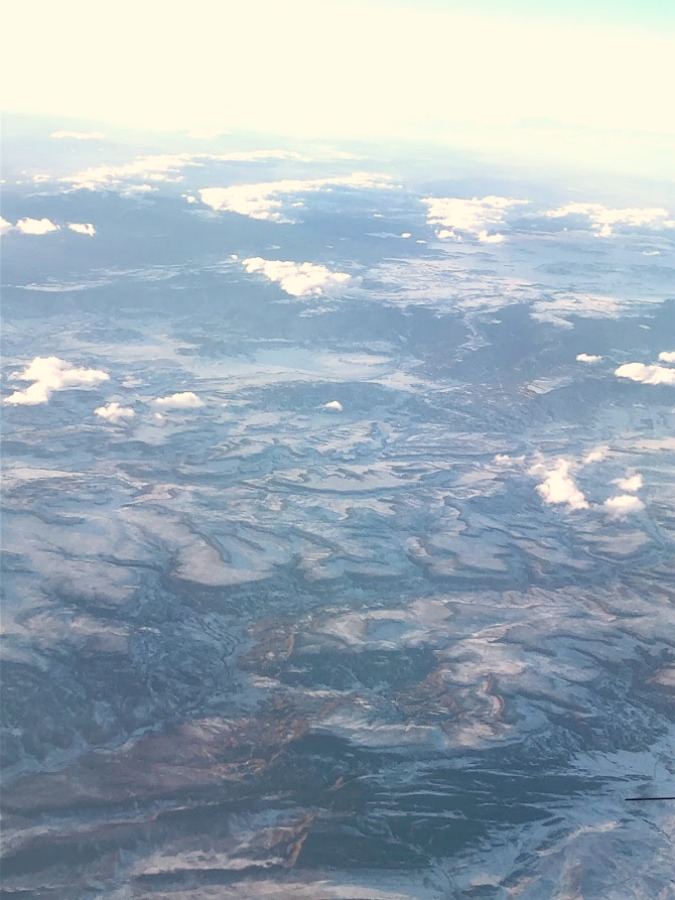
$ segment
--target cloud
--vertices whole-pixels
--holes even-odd
[[[65,130],[60,130],[52,133],[50,138],[57,139],[69,139],[85,141],[98,140],[102,140],[106,137],[105,133],[95,131],[85,132]]]
[[[67,228],[76,233],[85,235],[89,236],[93,236],[96,234],[96,230],[93,224],[89,223],[69,223]]]
[[[529,474],[543,477],[543,481],[537,486],[537,490],[546,504],[565,504],[571,509],[575,510],[588,508],[588,504],[583,493],[578,487],[569,473],[570,465],[568,461],[560,458],[554,468],[547,468],[546,463],[538,463],[531,467]]]
[[[606,459],[609,453],[609,447],[605,446],[598,446],[584,456],[584,464],[591,464],[603,461]]]
[[[574,202],[543,213],[550,218],[584,217],[589,221],[592,230],[597,237],[612,237],[614,226],[621,225],[658,230],[675,227],[675,220],[670,219],[668,211],[663,208],[610,208],[598,203],[590,203]]]
[[[612,483],[617,485],[622,491],[634,492],[640,489],[643,485],[643,478],[639,473],[634,475],[616,479]]]
[[[0,234],[4,234],[10,232],[14,227],[12,223],[0,216]]]
[[[629,379],[641,383],[654,385],[663,384],[668,384],[675,385],[675,369],[670,369],[663,366],[655,365],[648,365],[641,363],[628,363],[619,367],[614,371],[617,377]]]
[[[109,375],[101,370],[71,367],[69,363],[56,357],[37,357],[21,372],[9,376],[13,380],[30,381],[34,383],[22,391],[17,391],[5,399],[5,403],[16,405],[34,405],[46,403],[53,392],[78,387],[88,387],[109,380]]]
[[[522,456],[513,457],[507,454],[496,454],[493,459],[495,464],[504,467],[521,465],[526,457]]]
[[[491,234],[486,231],[488,230],[483,230],[478,233],[478,240],[483,243],[500,243],[505,240],[504,236],[500,233],[495,233]]]
[[[188,391],[186,392],[177,393],[161,398],[157,398],[152,401],[160,407],[177,409],[198,408],[204,406],[204,403],[194,392]]]
[[[675,351],[664,351],[659,354],[658,359],[662,362],[671,363],[675,363]]]
[[[644,504],[638,497],[629,494],[615,496],[608,499],[603,504],[606,510],[615,515],[622,516],[629,513],[638,512],[644,509]]]
[[[19,220],[14,227],[14,229],[24,234],[33,235],[43,235],[49,233],[60,231],[60,227],[46,218],[39,219],[25,218]]]
[[[453,238],[461,241],[463,232],[476,237],[482,242],[497,243],[505,240],[502,234],[490,234],[487,229],[490,225],[500,225],[504,223],[506,214],[511,207],[529,204],[528,200],[518,200],[490,195],[483,198],[464,199],[460,198],[425,198],[421,200],[427,207],[427,221],[432,226],[444,226],[436,233],[440,239]]]
[[[281,223],[294,221],[285,215],[283,198],[289,195],[296,195],[318,191],[336,186],[351,188],[372,188],[383,189],[391,187],[385,176],[359,172],[347,176],[330,178],[302,180],[287,180],[252,184],[236,185],[224,188],[206,188],[199,191],[202,203],[216,211],[234,212],[251,218]],[[305,205],[298,201],[297,208],[301,208]]]
[[[353,281],[352,276],[347,273],[331,271],[324,266],[307,262],[298,264],[290,261],[270,260],[265,260],[261,258],[249,258],[242,261],[247,272],[252,273],[259,272],[272,281],[276,281],[285,292],[295,297],[318,296],[347,286]]]
[[[340,412],[344,409],[340,402],[336,400],[332,400],[324,404],[324,409],[329,410]]]
[[[135,416],[134,410],[130,408],[121,407],[118,402],[114,401],[108,403],[104,406],[95,409],[95,414],[103,419],[112,423],[116,423],[125,418],[131,418]]]
[[[307,158],[293,151],[271,150],[238,151],[221,154],[198,153],[156,154],[137,157],[129,163],[118,165],[106,164],[87,168],[77,173],[60,178],[60,182],[72,185],[74,189],[87,189],[92,190],[116,188],[131,180],[139,180],[145,182],[179,182],[182,178],[182,170],[188,167],[199,167],[210,161],[241,162],[264,161],[270,159],[290,159],[308,162]]]
[[[576,356],[576,361],[588,363],[594,363],[602,360],[602,356],[596,355],[590,355],[585,353],[581,353]]]

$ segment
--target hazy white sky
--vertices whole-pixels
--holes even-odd
[[[607,13],[588,19],[575,14],[531,17],[524,3],[425,2],[418,8],[405,2],[333,0],[197,0],[169,3],[152,0],[35,0],[18,4],[4,14],[5,38],[0,66],[4,110],[43,113],[162,128],[240,127],[316,136],[431,135],[482,131],[487,141],[498,131],[506,141],[510,125],[537,120],[596,131],[619,130],[629,137],[648,134],[651,141],[675,136],[671,94],[675,79],[675,41],[668,25],[646,17],[644,24]]]

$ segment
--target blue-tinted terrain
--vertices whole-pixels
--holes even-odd
[[[416,147],[333,146],[250,135],[143,135],[8,118],[4,138],[2,298],[3,588],[2,631],[3,897],[165,900],[221,898],[670,898],[675,804],[625,801],[627,797],[675,794],[675,627],[675,202],[652,185],[485,169],[464,156]]]

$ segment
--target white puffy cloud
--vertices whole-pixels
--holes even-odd
[[[603,461],[606,459],[609,453],[609,447],[602,445],[604,446],[599,446],[588,452],[584,458],[584,464],[591,464]]]
[[[89,236],[93,236],[96,234],[96,230],[93,224],[89,223],[69,223],[68,228],[72,231],[76,233],[85,235]]]
[[[106,137],[105,133],[94,131],[86,132],[67,130],[60,130],[52,133],[50,138],[57,139],[69,139],[86,141],[97,140],[102,140]]]
[[[658,357],[659,361],[669,363],[675,363],[675,351],[661,351]]]
[[[272,159],[289,159],[307,161],[305,157],[293,151],[277,150],[238,151],[221,154],[198,153],[156,154],[137,157],[129,163],[117,165],[107,164],[87,168],[75,174],[61,178],[61,182],[70,184],[76,189],[87,189],[92,190],[118,187],[129,181],[138,180],[145,182],[176,182],[181,180],[182,170],[188,167],[202,166],[209,161],[240,162],[251,162]]]
[[[427,221],[432,226],[442,226],[437,232],[437,237],[443,239],[447,238],[462,239],[461,231],[477,237],[481,242],[496,243],[504,240],[503,234],[489,234],[488,227],[503,224],[508,211],[511,207],[529,204],[528,200],[519,200],[490,195],[483,198],[464,199],[460,198],[425,198],[421,201],[427,206]]]
[[[60,230],[58,225],[57,225],[47,218],[37,219],[25,218],[19,220],[14,227],[14,229],[24,234],[33,235],[42,235],[54,232]]]
[[[285,292],[292,296],[300,297],[311,296],[318,296],[348,285],[352,282],[352,277],[347,273],[331,271],[324,266],[307,262],[298,264],[291,261],[267,260],[258,257],[245,259],[242,262],[247,272],[252,273],[259,272],[272,281],[276,281]]]
[[[612,483],[617,485],[622,491],[630,492],[634,492],[640,489],[643,485],[643,477],[639,474],[634,474],[634,475],[616,479]]]
[[[494,463],[502,467],[517,466],[521,465],[526,457],[522,456],[513,457],[507,454],[496,454],[493,459]]]
[[[614,371],[617,377],[629,379],[641,383],[654,385],[663,384],[668,384],[675,385],[675,369],[670,369],[663,366],[655,365],[648,365],[641,363],[628,363],[619,367]]]
[[[622,516],[631,513],[641,511],[644,507],[643,502],[637,497],[631,494],[624,494],[615,496],[608,499],[604,502],[604,508],[614,515]]]
[[[333,400],[325,403],[323,409],[330,410],[340,412],[344,409],[340,401]]]
[[[387,181],[385,176],[359,172],[347,176],[304,180],[288,180],[238,185],[222,188],[206,188],[199,191],[200,197],[203,204],[217,211],[234,212],[251,218],[276,222],[292,222],[284,213],[284,196],[314,192],[337,186],[356,188],[387,188],[391,186]],[[299,201],[296,205],[301,208],[303,204]]]
[[[14,405],[35,405],[47,402],[53,392],[78,387],[88,387],[109,380],[109,375],[101,370],[71,367],[69,363],[56,357],[37,357],[21,372],[9,376],[13,380],[30,381],[34,382],[27,388],[13,393],[3,402]]]
[[[126,418],[131,418],[135,416],[134,410],[130,408],[121,407],[118,402],[114,401],[108,403],[104,406],[95,409],[95,414],[101,418],[112,423],[116,423]]]
[[[177,393],[161,398],[156,398],[153,402],[160,407],[177,409],[198,408],[204,406],[204,402],[193,392],[188,391]]]
[[[0,216],[0,234],[4,234],[14,229],[12,223]]]
[[[588,508],[588,504],[583,493],[576,484],[570,474],[570,465],[568,461],[560,458],[553,468],[548,468],[546,463],[537,463],[530,468],[529,474],[543,478],[542,482],[537,486],[537,490],[544,501],[549,504],[565,504],[571,509],[575,510]]]
[[[495,233],[491,234],[486,231],[488,230],[483,230],[478,233],[478,238],[479,242],[486,243],[500,243],[505,240],[504,236],[500,233]]]
[[[613,233],[613,227],[617,225],[623,225],[641,228],[660,229],[675,227],[675,220],[669,218],[668,210],[661,208],[609,208],[597,203],[572,202],[544,213],[549,218],[585,217],[589,222],[592,230],[597,237],[610,237]]]
[[[584,362],[589,363],[594,363],[602,360],[602,356],[596,355],[590,355],[585,353],[581,353],[576,356],[576,361]]]

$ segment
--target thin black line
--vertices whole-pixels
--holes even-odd
[[[652,801],[663,800],[670,801],[675,800],[675,796],[655,796],[653,797],[629,797],[624,799],[627,801]]]

